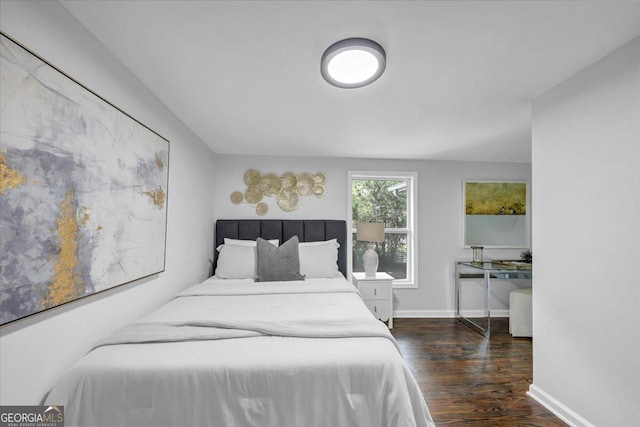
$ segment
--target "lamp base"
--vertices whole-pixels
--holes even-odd
[[[365,272],[365,276],[370,278],[375,277],[378,268],[379,260],[378,254],[374,250],[376,244],[369,244],[367,249],[362,256],[363,264]]]

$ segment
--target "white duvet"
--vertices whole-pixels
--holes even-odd
[[[309,279],[305,281],[259,283],[214,278],[185,290],[176,298],[139,321],[107,338],[78,362],[52,389],[45,398],[44,404],[65,406],[65,425],[110,426],[141,426],[298,427],[418,427],[434,425],[416,381],[406,367],[387,329],[371,315],[352,285],[344,279]]]

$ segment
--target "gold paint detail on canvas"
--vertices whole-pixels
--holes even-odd
[[[0,153],[0,195],[3,194],[5,190],[13,189],[18,187],[23,184],[25,179],[23,175],[18,171],[10,168],[7,164],[5,157]],[[6,153],[6,149],[3,152],[4,155]]]
[[[81,221],[81,225],[86,226],[90,218],[89,208],[85,207],[82,207]]]
[[[163,170],[164,166],[164,164],[162,160],[158,154],[156,152],[155,158],[155,162],[159,169],[162,170]]]
[[[142,192],[141,194],[150,197],[151,200],[154,205],[161,209],[164,205],[165,199],[165,194],[162,188],[160,186],[158,189],[146,192]]]
[[[76,213],[76,204],[74,191],[69,189],[60,205],[60,215],[57,219],[57,235],[59,243],[59,249],[54,267],[52,280],[41,303],[43,309],[53,307],[78,298],[82,296],[83,286],[78,267],[79,263],[78,256],[79,226]]]
[[[526,215],[526,183],[521,183],[505,182],[501,183],[493,182],[467,182],[465,189],[466,196],[465,203],[465,211],[466,215]]]

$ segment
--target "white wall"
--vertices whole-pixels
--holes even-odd
[[[166,301],[179,290],[206,277],[210,269],[214,216],[211,188],[214,182],[213,153],[99,43],[57,2],[17,2],[2,0],[0,4],[0,28],[9,35],[169,140],[170,145],[166,271],[151,278],[127,285],[0,327],[0,404],[38,404],[48,387],[88,350],[91,344],[111,331],[138,318]]]
[[[552,89],[533,102],[533,252],[535,256],[533,379],[530,394],[576,425],[617,426],[638,425],[640,418],[640,336],[637,319],[640,312],[640,128],[640,37],[636,39]]]
[[[296,173],[307,172],[323,172],[328,177],[324,198],[303,197],[297,210],[289,214],[279,209],[273,198],[268,198],[269,212],[264,218],[317,219],[347,219],[348,171],[418,171],[418,277],[419,289],[399,289],[395,291],[396,300],[395,313],[402,316],[452,316],[454,308],[453,261],[458,258],[471,259],[470,249],[462,249],[462,180],[467,179],[531,180],[531,165],[523,163],[501,163],[356,159],[344,158],[318,158],[218,155],[216,159],[216,181],[218,186],[215,195],[216,217],[221,219],[238,218],[259,218],[248,204],[232,205],[229,196],[234,190],[244,191],[243,175],[246,170],[252,168],[264,173],[271,172],[279,174],[289,171]],[[508,292],[515,287],[530,286],[529,282],[511,283],[507,281],[495,281],[493,308],[505,310],[508,306]],[[521,250],[485,250],[485,258],[518,258]],[[473,308],[482,308],[481,295],[478,292],[476,304]]]

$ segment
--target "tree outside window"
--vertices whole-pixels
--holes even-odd
[[[357,222],[383,222],[385,226],[385,241],[377,244],[376,250],[379,255],[379,264],[378,271],[386,272],[399,281],[405,281],[409,279],[411,269],[409,265],[411,248],[411,235],[409,211],[411,194],[410,189],[411,183],[410,178],[404,179],[388,179],[378,176],[352,176],[352,229],[355,230]],[[364,271],[362,260],[362,255],[367,248],[367,242],[356,241],[356,236],[354,232],[353,237],[353,272]]]

